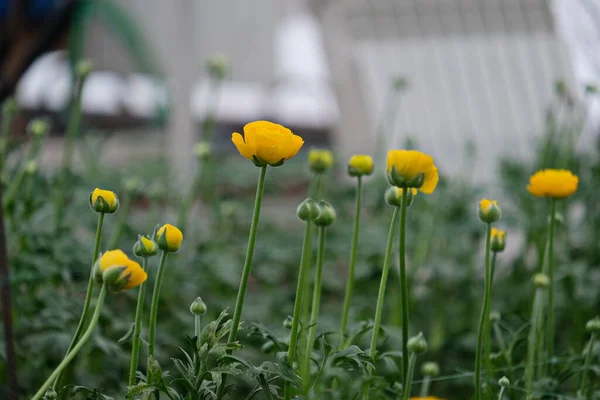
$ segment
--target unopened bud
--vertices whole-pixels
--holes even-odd
[[[484,198],[480,201],[479,206],[479,217],[482,222],[489,223],[497,222],[501,217],[502,213],[497,201],[493,200],[489,200]]]
[[[210,75],[215,79],[220,80],[224,79],[227,75],[229,68],[229,61],[226,56],[218,54],[213,56],[207,60],[207,68]]]
[[[50,128],[50,124],[48,120],[44,118],[36,118],[31,120],[27,126],[27,130],[30,135],[34,137],[43,137],[47,135]]]
[[[317,202],[310,198],[306,198],[297,208],[297,214],[298,218],[304,221],[311,221],[318,217],[319,213],[319,208]]]
[[[322,173],[332,167],[334,161],[332,152],[328,150],[320,149],[311,149],[308,154],[308,161],[309,167],[313,172],[318,173]]]
[[[586,325],[586,330],[591,333],[600,333],[600,317],[597,317],[593,319],[588,321]]]
[[[428,345],[426,339],[421,331],[419,334],[408,339],[407,346],[408,350],[413,353],[418,354],[423,354],[427,351]]]
[[[203,159],[209,156],[212,150],[211,145],[209,142],[205,141],[199,141],[194,147],[194,153],[198,159]]]
[[[404,189],[394,186],[389,186],[385,193],[385,200],[387,204],[397,207],[400,207],[402,204],[402,198]],[[413,188],[409,188],[407,191],[407,207],[411,206],[414,196],[418,193],[417,189]]]
[[[503,377],[499,379],[498,384],[502,387],[507,387],[511,384],[510,383],[509,379],[505,376],[503,376]]]
[[[53,389],[51,388],[47,390],[43,398],[43,400],[53,400],[57,399],[57,392]]]
[[[491,237],[491,251],[496,252],[501,252],[505,249],[506,243],[506,231],[494,228],[492,228]]]
[[[319,209],[319,213],[318,217],[314,221],[315,225],[319,226],[324,227],[328,226],[334,223],[336,219],[336,213],[334,208],[326,201],[320,201],[318,205]]]
[[[537,288],[541,288],[543,289],[548,288],[550,282],[548,276],[544,274],[540,273],[534,275],[533,280],[534,286]]]
[[[500,312],[496,311],[491,311],[489,316],[490,320],[492,323],[500,321],[501,317],[501,316]]]
[[[86,79],[93,69],[93,65],[91,61],[87,60],[83,59],[85,60],[80,60],[76,65],[75,71],[77,76],[80,80],[82,80]]]
[[[26,163],[24,168],[26,173],[26,174],[31,175],[35,174],[35,173],[38,169],[38,162],[35,160],[31,160]]]
[[[350,159],[348,165],[348,174],[353,177],[357,176],[370,175],[373,173],[373,160],[370,155],[353,155]]]
[[[421,371],[424,376],[434,377],[438,375],[439,375],[440,370],[439,365],[435,362],[427,362],[422,365]]]
[[[291,329],[292,327],[293,321],[292,317],[289,316],[285,318],[283,322],[283,325],[285,329]]]
[[[201,298],[202,297],[197,297],[192,303],[190,306],[190,312],[195,315],[201,316],[207,313],[207,307],[206,305]]]
[[[134,255],[138,257],[150,257],[156,255],[159,251],[159,247],[157,243],[149,237],[145,236],[138,236],[138,241],[134,244],[133,251]]]

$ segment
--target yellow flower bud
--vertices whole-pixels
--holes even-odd
[[[533,195],[537,197],[564,198],[569,197],[577,191],[579,181],[578,177],[567,170],[546,169],[537,172],[530,177],[530,181],[527,190]]]
[[[232,137],[232,141],[241,155],[253,162],[256,166],[261,167],[266,165],[275,166],[280,166],[287,160],[293,158],[298,152],[304,143],[303,139],[299,136],[293,134],[291,130],[281,125],[266,121],[255,121],[244,125],[244,136],[234,131]]]
[[[91,208],[97,212],[110,214],[114,213],[118,210],[119,206],[119,201],[115,193],[111,191],[107,190],[103,190],[96,188],[90,195],[89,201]]]
[[[96,262],[94,266],[94,277],[97,282],[106,283],[112,291],[119,291],[137,287],[147,279],[147,274],[140,265],[140,264],[128,258],[126,254],[120,250],[113,250],[103,253]]]
[[[371,156],[367,155],[353,155],[350,159],[348,165],[348,174],[353,177],[356,176],[371,175],[373,172],[373,160]]]
[[[424,153],[414,150],[390,150],[387,155],[386,163],[388,180],[391,185],[404,188],[416,188],[424,193],[429,194],[433,193],[439,181],[438,169],[435,165],[432,157]]]
[[[156,234],[155,240],[158,244],[159,248],[164,251],[176,253],[179,249],[183,240],[183,235],[180,229],[170,224],[166,224],[159,228]]]
[[[385,200],[387,204],[397,207],[400,207],[402,204],[402,197],[404,189],[393,186],[389,186],[385,193]],[[414,188],[410,188],[407,193],[407,207],[411,205],[414,197],[417,194],[418,190]]]
[[[502,213],[497,201],[493,200],[485,199],[485,198],[480,201],[479,206],[479,217],[482,222],[489,223],[497,222],[501,217]]]
[[[311,170],[316,173],[322,173],[332,167],[334,161],[332,152],[328,150],[318,149],[311,149],[308,154],[308,163]]]
[[[153,240],[146,236],[138,236],[138,241],[134,244],[133,251],[134,255],[138,257],[149,257],[153,256],[157,254],[159,250],[158,244]]]
[[[505,249],[506,241],[506,232],[503,230],[492,228],[491,235],[491,250],[494,252],[501,252]]]

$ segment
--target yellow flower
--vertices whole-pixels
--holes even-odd
[[[333,164],[334,161],[332,152],[328,150],[320,149],[311,149],[308,154],[308,163],[311,170],[316,173],[322,173],[329,169]]]
[[[567,170],[545,169],[547,170],[540,170],[530,177],[530,181],[527,190],[533,195],[539,197],[564,198],[570,196],[576,192],[578,187],[579,179],[578,177]]]
[[[350,158],[348,166],[348,171],[349,175],[354,176],[371,175],[373,171],[373,160],[370,155],[354,155]]]
[[[479,217],[481,221],[488,223],[492,223],[498,221],[501,217],[502,213],[497,201],[484,198],[479,202]]]
[[[89,202],[92,209],[98,212],[103,213],[107,213],[111,214],[117,211],[119,207],[119,202],[118,198],[114,192],[107,190],[103,190],[96,188],[90,195]]]
[[[433,193],[437,186],[439,179],[438,170],[432,157],[428,155],[415,150],[390,150],[387,155],[386,166],[387,173],[390,184],[400,187],[412,187],[420,189],[424,193],[429,194]]]
[[[183,240],[183,235],[181,231],[176,227],[170,224],[165,224],[157,231],[156,236],[156,240],[161,250],[169,252],[177,252],[179,249]]]
[[[255,121],[244,125],[244,136],[236,132],[232,136],[232,141],[241,155],[260,167],[266,165],[277,166],[282,165],[285,161],[294,157],[298,152],[304,143],[303,139],[299,136],[293,134],[291,130],[281,125],[267,121]]]
[[[103,282],[108,284],[111,290],[117,291],[130,289],[138,286],[147,279],[147,274],[140,265],[140,264],[132,260],[121,250],[112,250],[103,253],[97,262],[94,270],[94,274],[97,281]]]
[[[506,241],[506,231],[495,228],[492,228],[491,233],[491,250],[495,252],[500,252],[504,250],[505,249]]]

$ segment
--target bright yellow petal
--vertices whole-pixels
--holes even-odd
[[[232,141],[241,155],[246,158],[252,161],[254,153],[254,149],[244,141],[244,139],[240,133],[234,132],[232,135]]]
[[[103,253],[99,261],[100,270],[104,272],[108,268],[115,266],[123,266],[127,265],[128,261],[130,261],[127,255],[121,250],[113,250]]]
[[[292,135],[291,138],[286,158],[286,160],[288,160],[292,158],[297,155],[297,154],[302,147],[304,143],[304,141],[301,137],[296,135]],[[328,152],[328,162],[329,164],[333,164],[333,157],[331,153],[332,152]]]
[[[438,168],[434,165],[432,169],[424,174],[424,182],[420,190],[426,194],[430,194],[434,192],[436,188],[439,181]]]
[[[124,275],[129,275],[129,279],[127,283],[123,289],[130,289],[138,286],[147,280],[147,273],[143,269],[136,261],[130,260],[126,270],[124,271]]]

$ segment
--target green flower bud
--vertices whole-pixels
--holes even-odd
[[[144,257],[150,257],[155,255],[159,252],[159,247],[157,243],[148,236],[144,236],[138,235],[138,241],[134,244],[133,248],[133,252],[135,256],[143,258]]]
[[[311,171],[318,173],[322,173],[332,167],[334,161],[332,152],[328,150],[320,149],[311,149],[308,154],[308,163]]]
[[[509,379],[505,376],[503,376],[503,377],[499,379],[498,384],[502,387],[507,387],[511,384],[510,383]]]
[[[492,323],[500,321],[501,317],[501,314],[497,311],[491,311],[490,314],[489,319],[490,317],[490,322],[492,322]]]
[[[501,252],[505,249],[506,243],[506,231],[494,228],[492,228],[491,235],[491,251],[496,252]]]
[[[207,307],[206,305],[201,298],[202,297],[197,297],[194,301],[190,306],[190,312],[195,315],[201,316],[207,313]]]
[[[600,317],[597,317],[593,319],[588,321],[586,325],[586,330],[591,333],[600,333]]]
[[[394,186],[390,186],[386,191],[384,196],[387,204],[397,207],[401,207],[402,203],[402,195],[404,189]],[[412,204],[413,199],[416,195],[418,191],[414,188],[410,188],[407,192],[407,208]]]
[[[85,80],[90,73],[91,73],[93,69],[93,65],[91,61],[87,60],[83,59],[85,60],[81,60],[76,64],[75,71],[77,77],[82,80]]]
[[[206,63],[209,74],[215,79],[219,80],[223,80],[227,76],[229,69],[229,61],[226,56],[222,55],[215,55],[208,59]]]
[[[47,390],[43,398],[43,400],[54,400],[58,398],[56,391],[53,391],[55,390],[51,388]]]
[[[310,198],[306,198],[297,208],[297,214],[298,218],[304,221],[311,221],[318,217],[319,213],[319,208],[317,202]]]
[[[48,120],[44,118],[36,118],[31,120],[27,126],[27,131],[31,136],[36,137],[42,137],[47,136],[50,128],[50,124]]]
[[[38,169],[38,162],[35,160],[29,160],[25,165],[24,169],[26,174],[31,175],[35,174]]]
[[[423,354],[427,351],[428,345],[426,339],[421,331],[419,334],[408,339],[407,345],[409,352],[414,353],[419,355]]]
[[[283,327],[286,329],[291,329],[292,327],[293,320],[291,316],[289,316],[285,318],[283,322]]]
[[[544,289],[548,288],[550,282],[548,276],[544,274],[540,273],[534,275],[533,280],[534,285],[536,288],[540,288]]]
[[[314,221],[315,225],[319,226],[324,227],[328,226],[334,223],[336,219],[336,213],[334,208],[326,201],[323,200],[318,203],[319,213],[318,217]]]
[[[207,157],[211,154],[212,150],[212,147],[210,143],[206,141],[199,141],[194,147],[194,152],[195,156],[199,159],[203,159]]]
[[[427,362],[422,365],[421,370],[422,374],[425,376],[434,377],[438,375],[439,375],[440,370],[439,365],[435,362]]]
[[[497,201],[493,200],[489,200],[484,198],[480,201],[479,206],[479,217],[482,222],[489,223],[493,223],[498,221],[501,217],[502,213]]]

